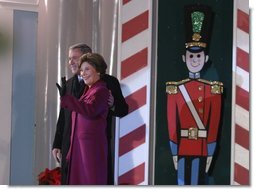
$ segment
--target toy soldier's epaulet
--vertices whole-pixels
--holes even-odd
[[[203,79],[198,79],[198,81],[203,82],[203,83],[211,85],[211,93],[214,94],[222,94],[223,92],[223,83],[218,81],[210,81]]]
[[[178,86],[187,82],[191,80],[188,78],[177,82],[176,81],[172,81],[166,82],[166,93],[171,94],[177,94],[178,92],[178,88],[177,88]]]

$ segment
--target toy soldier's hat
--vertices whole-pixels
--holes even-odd
[[[196,5],[191,5],[185,6],[185,24],[186,40],[185,45],[186,49],[191,50],[189,51],[197,52],[208,49],[208,44],[210,39],[210,35],[212,27],[212,12],[211,8],[205,5],[195,4]]]

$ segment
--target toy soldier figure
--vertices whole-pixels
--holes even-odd
[[[182,57],[189,71],[189,78],[178,82],[166,82],[167,102],[167,114],[169,138],[169,144],[173,160],[174,166],[177,171],[177,179],[179,185],[191,185],[206,184],[205,178],[211,164],[216,147],[217,139],[217,135],[219,127],[221,111],[221,105],[223,89],[223,83],[216,81],[208,81],[200,78],[200,72],[205,64],[208,60],[207,50],[209,34],[211,30],[211,25],[212,13],[209,7],[202,5],[185,6],[186,45],[185,43],[186,52]]]

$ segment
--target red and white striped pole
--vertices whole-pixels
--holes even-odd
[[[235,0],[234,22],[234,58],[235,62],[233,65],[233,78],[232,121],[232,152],[231,156],[232,160],[231,175],[231,185],[249,185],[250,183],[249,161],[250,157],[249,153],[250,149],[250,136],[249,113],[250,109],[249,94],[249,73],[250,69],[249,60],[249,0]]]
[[[129,114],[123,118],[119,119],[116,126],[116,134],[115,179],[115,184],[144,185],[148,185],[148,173],[149,141],[149,127],[150,111],[151,59],[151,43],[152,39],[151,28],[152,0],[119,0],[118,49],[118,79],[120,79],[123,94],[129,106]]]

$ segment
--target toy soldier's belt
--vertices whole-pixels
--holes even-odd
[[[198,138],[206,138],[207,136],[207,131],[205,130],[200,130],[197,128],[189,128],[188,130],[186,129],[187,130],[183,129],[181,131],[181,137],[188,137],[190,139],[194,139],[196,140]]]

